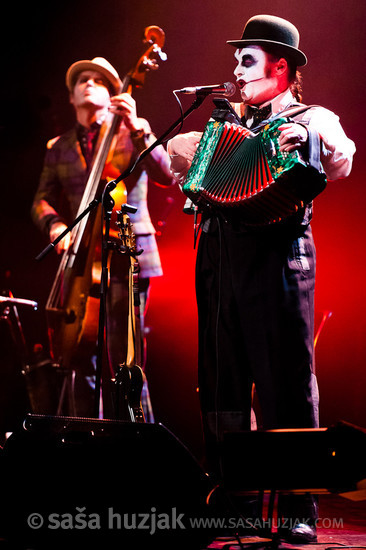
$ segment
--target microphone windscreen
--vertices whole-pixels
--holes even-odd
[[[224,86],[226,90],[225,96],[228,97],[230,97],[234,95],[236,91],[236,86],[231,82],[226,82],[224,85]]]

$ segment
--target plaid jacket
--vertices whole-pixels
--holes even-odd
[[[57,221],[62,221],[68,224],[75,219],[88,177],[86,165],[77,136],[77,126],[48,143],[39,185],[33,202],[31,214],[34,221],[39,228],[48,235],[50,226]],[[171,185],[173,181],[169,168],[169,158],[163,146],[158,146],[144,159],[124,182],[127,188],[128,204],[137,207],[136,214],[130,216],[139,247],[139,240],[144,240],[144,253],[139,258],[142,277],[162,275],[160,260],[155,238],[155,231],[150,218],[147,202],[148,182],[150,180],[165,186]],[[146,120],[140,119],[143,123],[145,131],[149,137],[131,140],[130,133],[125,126],[121,125],[112,158],[107,161],[107,172],[114,178],[124,171],[133,159],[155,139],[151,133],[150,126]]]

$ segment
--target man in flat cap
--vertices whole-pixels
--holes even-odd
[[[82,60],[72,64],[66,73],[66,83],[76,116],[76,125],[70,130],[49,142],[39,184],[32,207],[33,220],[52,242],[57,238],[76,217],[100,141],[113,115],[118,115],[120,119],[116,138],[112,143],[107,161],[104,167],[103,176],[113,179],[120,175],[155,138],[148,122],[137,116],[135,99],[128,93],[122,93],[122,83],[115,68],[104,58],[97,57],[91,60]],[[150,278],[163,275],[153,226],[149,214],[147,200],[148,182],[152,181],[164,186],[170,186],[173,180],[169,170],[169,159],[164,147],[158,146],[144,160],[125,181],[128,196],[115,203],[118,209],[124,201],[137,208],[137,212],[130,215],[138,251],[142,248],[143,254],[139,256],[139,283],[142,333],[143,329],[143,315],[149,289]],[[110,365],[110,373],[114,373],[120,364],[126,361],[128,296],[128,272],[126,268],[126,255],[113,253],[110,266],[110,283],[107,295],[107,340]],[[74,368],[76,375],[75,398],[77,416],[93,416],[94,406],[94,366],[95,346],[92,346],[84,362],[75,359],[75,363],[67,366]],[[153,420],[149,397],[145,385],[143,396],[145,417],[148,422]],[[104,417],[115,418],[112,400],[103,403]],[[68,250],[71,244],[69,234],[58,243],[57,252]]]
[[[196,264],[196,288],[199,322],[199,387],[207,460],[211,471],[221,479],[220,443],[224,432],[249,430],[251,426],[252,389],[254,384],[260,407],[258,423],[263,429],[318,428],[318,394],[314,366],[314,309],[315,249],[311,230],[312,204],[311,200],[294,214],[281,221],[257,227],[250,224],[241,208],[204,208]],[[240,39],[227,41],[235,50],[236,67],[234,72],[243,102],[232,105],[243,125],[253,130],[283,113],[298,106],[298,114],[280,125],[279,143],[281,154],[299,150],[307,161],[311,153],[329,181],[349,176],[355,144],[347,138],[335,114],[317,105],[307,109],[301,103],[301,77],[297,68],[306,64],[306,56],[299,48],[299,32],[293,24],[277,16],[257,15],[248,20]],[[283,498],[279,512],[283,519],[282,534],[292,542],[312,542],[316,540],[317,500],[310,495]],[[183,182],[194,157],[202,134],[198,131],[175,136],[168,144],[172,171],[178,181]],[[271,467],[264,456],[264,467]]]

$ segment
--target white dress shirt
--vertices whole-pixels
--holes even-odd
[[[351,171],[353,156],[356,150],[354,142],[347,137],[339,121],[339,117],[331,111],[321,106],[317,106],[310,109],[301,115],[301,120],[310,127],[317,131],[321,139],[321,148],[320,159],[328,180],[335,180],[347,177]],[[289,88],[274,98],[271,102],[272,116],[277,114],[289,107],[296,102]],[[241,104],[234,104],[234,108],[239,113],[245,114],[245,107]],[[261,105],[261,108],[266,106],[269,102]],[[248,119],[248,125],[250,128],[250,119]]]
[[[328,180],[335,180],[347,177],[351,171],[353,156],[356,150],[354,142],[347,137],[339,121],[339,117],[331,111],[320,106],[314,106],[301,115],[301,121],[317,131],[321,139],[321,146],[320,159]],[[286,91],[280,94],[271,101],[272,117],[297,102],[288,88]],[[175,178],[178,182],[182,182],[190,166],[190,164],[181,157],[174,155],[171,158],[171,170]],[[238,114],[242,117],[245,113],[245,106],[241,103],[233,103],[232,105]],[[248,126],[250,126],[250,120],[248,120]],[[170,150],[168,143],[168,151]]]

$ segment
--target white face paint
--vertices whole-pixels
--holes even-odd
[[[234,71],[241,95],[244,104],[259,106],[271,100],[283,91],[279,79],[276,69],[277,63],[270,60],[269,55],[259,46],[251,46],[236,50],[235,57],[237,61],[237,65]]]

